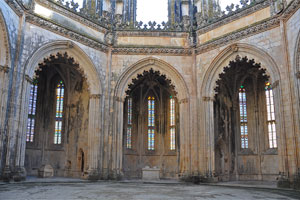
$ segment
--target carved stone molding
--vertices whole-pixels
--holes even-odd
[[[189,99],[186,98],[184,99],[179,100],[179,104],[184,104],[189,102]]]
[[[238,31],[226,36],[222,37],[222,38],[210,41],[202,45],[199,45],[196,49],[196,53],[198,54],[206,52],[216,48],[222,45],[225,45],[229,43],[230,42],[242,39],[243,38],[248,37],[254,34],[258,34],[259,33],[275,27],[279,26],[280,22],[280,19],[277,17],[275,17],[268,20],[258,24],[256,24],[248,28]]]
[[[90,97],[90,99],[100,99],[101,98],[101,94],[91,94]]]
[[[85,17],[78,15],[80,14],[72,11],[73,10],[66,9],[66,8],[51,1],[47,0],[36,0],[36,2],[37,2],[44,6],[61,14],[75,20],[76,21],[81,23],[91,28],[106,34],[107,28],[97,24],[93,22],[89,19]]]
[[[115,101],[123,103],[124,101],[124,99],[120,97],[115,96],[115,97],[112,98],[115,100]]]
[[[202,100],[206,102],[213,101],[214,101],[214,98],[213,97],[209,97],[205,96],[201,99],[204,99]]]
[[[221,26],[231,22],[239,19],[253,13],[257,11],[265,8],[269,6],[270,5],[268,1],[263,1],[259,3],[258,4],[240,11],[238,12],[232,12],[232,14],[228,16],[223,17],[219,19],[215,22],[207,24],[206,26],[202,27],[199,28],[197,33],[200,34],[202,34],[214,29]]]
[[[28,75],[25,75],[25,80],[29,82],[31,85],[33,83],[33,79]]]
[[[299,70],[296,74],[296,76],[299,80],[300,78],[300,72]]]
[[[21,3],[15,0],[6,0],[7,4],[13,9],[18,16],[20,16],[24,13],[24,9],[22,8],[24,8]]]
[[[295,12],[300,8],[300,0],[294,0],[283,12],[282,18],[285,19],[287,19]]]
[[[8,66],[4,66],[0,65],[0,71],[4,71],[2,72],[7,73],[9,72],[9,67]]]
[[[79,42],[84,44],[92,48],[93,48],[106,52],[108,51],[108,47],[105,45],[99,42],[93,40],[80,34],[74,32],[62,27],[55,24],[49,21],[35,15],[31,14],[28,13],[26,16],[26,21],[46,29],[56,33],[63,36]]]
[[[114,54],[163,54],[182,55],[192,55],[192,49],[174,48],[152,48],[148,47],[140,48],[139,47],[135,48],[125,48],[127,47],[119,48],[117,47],[112,50],[113,55]]]
[[[4,21],[4,16],[3,18],[1,11],[0,14],[0,27],[2,30],[4,39],[5,51],[6,55],[5,58],[6,56],[5,61],[7,65],[9,61],[8,58],[9,60],[9,46],[8,41],[9,41],[8,37],[8,33],[6,27],[6,25]]]
[[[278,87],[279,85],[279,80],[276,80],[272,85],[272,89],[274,89]]]

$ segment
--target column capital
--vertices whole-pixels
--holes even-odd
[[[31,85],[33,83],[33,79],[28,75],[25,75],[25,80],[29,82]]]
[[[213,97],[205,96],[203,97],[203,101],[207,102],[210,101],[214,101],[214,98]]]
[[[277,88],[279,84],[279,80],[276,80],[276,81],[272,83],[272,89],[273,89]]]
[[[189,101],[189,99],[187,98],[183,99],[182,99],[178,101],[180,105],[181,104],[188,103]]]
[[[101,98],[101,94],[91,94],[90,97],[90,99],[100,99]]]
[[[9,68],[6,64],[5,66],[0,65],[0,71],[4,71],[4,73],[8,73],[9,72]]]

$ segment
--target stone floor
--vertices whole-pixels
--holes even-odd
[[[260,184],[256,187],[254,183],[244,183],[239,185],[238,183],[215,185],[197,185],[181,183],[172,181],[150,182],[147,183],[139,181],[107,182],[109,181],[90,182],[74,179],[60,179],[30,179],[25,182],[19,183],[0,183],[0,199],[6,200],[10,199],[17,200],[26,200],[37,199],[42,200],[46,199],[65,200],[73,199],[77,200],[92,199],[119,200],[162,200],[167,199],[177,200],[182,199],[186,200],[219,199],[225,200],[234,199],[261,199],[265,200],[270,199],[300,199],[300,192],[291,190],[279,190],[262,186],[265,184]]]

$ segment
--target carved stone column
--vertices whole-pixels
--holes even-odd
[[[6,138],[5,127],[5,117],[7,109],[7,94],[8,84],[7,86],[8,81],[8,77],[7,77],[9,70],[8,66],[1,66],[0,64],[0,87],[1,85],[0,92],[1,90],[0,95],[0,158],[4,158],[5,156],[5,142]],[[2,173],[5,163],[1,162],[5,160],[6,159],[1,159],[0,164],[0,169]]]
[[[99,94],[94,94],[90,96],[89,105],[89,115],[88,136],[88,148],[88,179],[92,180],[96,180],[100,178],[100,162],[102,159],[100,140],[102,131],[101,130],[101,95]]]
[[[205,126],[206,140],[205,140],[207,152],[207,173],[209,174],[213,174],[215,171],[215,152],[214,129],[214,114],[213,116],[214,111],[213,104],[214,104],[213,99],[212,97],[203,97],[203,103],[204,109],[203,109],[205,117]]]
[[[179,114],[180,118],[179,119],[180,129],[179,133],[180,143],[180,147],[179,158],[180,156],[179,165],[179,176],[184,178],[190,175],[191,167],[190,158],[191,146],[190,148],[191,140],[191,134],[189,130],[189,112],[189,100],[187,99],[183,99],[179,101]]]
[[[27,75],[25,75],[25,78],[22,92],[20,102],[21,106],[20,113],[20,122],[18,125],[20,130],[17,136],[16,141],[16,149],[15,166],[15,170],[13,178],[16,182],[17,181],[25,180],[26,176],[26,171],[24,165],[25,160],[26,142],[27,121],[28,115],[28,109],[30,94],[31,85],[34,81]]]
[[[112,170],[111,175],[113,179],[117,179],[122,176],[123,176],[122,170],[123,156],[123,122],[124,112],[123,114],[124,106],[124,101],[122,98],[118,97],[114,97],[114,112],[112,116],[113,117],[112,140],[112,153],[111,151],[112,159],[112,164],[111,162]]]

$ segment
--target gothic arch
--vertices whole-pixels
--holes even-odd
[[[226,48],[215,57],[208,68],[204,77],[200,90],[202,104],[202,110],[205,114],[204,120],[200,123],[202,124],[201,128],[205,133],[205,140],[206,146],[210,149],[208,150],[207,165],[207,170],[213,172],[215,171],[215,149],[214,151],[215,143],[213,134],[214,132],[214,116],[213,103],[215,95],[215,89],[217,86],[217,82],[219,79],[219,75],[223,73],[226,66],[238,56],[243,57],[247,57],[249,60],[254,59],[255,62],[260,64],[261,68],[266,69],[266,75],[270,77],[269,80],[273,85],[275,104],[276,115],[276,119],[280,122],[277,126],[280,146],[281,146],[280,151],[282,151],[277,154],[281,156],[279,165],[281,171],[286,171],[287,167],[284,161],[286,153],[284,149],[285,143],[285,137],[280,135],[285,133],[284,132],[283,116],[282,115],[283,111],[282,104],[281,88],[280,84],[281,80],[281,76],[279,68],[273,58],[269,54],[262,50],[258,48],[248,44],[240,43],[236,43]]]
[[[264,51],[258,48],[248,44],[242,43],[236,43],[226,48],[216,56],[210,65],[206,73],[202,82],[201,93],[204,97],[214,97],[214,88],[216,88],[216,82],[219,78],[219,74],[223,72],[224,67],[228,65],[230,61],[235,60],[236,56],[244,57],[246,56],[250,59],[254,59],[256,63],[260,63],[261,67],[267,70],[266,73],[270,78],[271,83],[281,80],[280,73],[279,69],[276,63],[270,55]]]
[[[79,66],[79,70],[87,82],[89,90],[89,108],[88,113],[89,117],[87,134],[88,132],[88,150],[89,154],[85,155],[87,159],[88,173],[89,178],[93,174],[99,174],[99,165],[98,158],[101,156],[99,151],[100,147],[100,137],[102,130],[102,123],[100,123],[102,118],[102,112],[98,113],[102,108],[102,104],[103,100],[102,95],[103,91],[102,89],[100,77],[94,64],[87,54],[76,44],[70,41],[56,41],[45,44],[33,53],[26,62],[24,69],[24,73],[26,80],[24,79],[23,89],[21,92],[24,97],[21,101],[22,109],[20,110],[21,122],[20,130],[23,143],[25,143],[26,131],[26,123],[27,121],[30,90],[30,84],[35,75],[35,71],[39,68],[39,64],[50,58],[50,57],[67,54],[69,58],[74,59],[74,63]],[[20,152],[20,166],[24,166],[25,156],[25,144],[22,144]]]
[[[34,76],[35,71],[38,67],[38,63],[43,63],[43,60],[51,55],[55,55],[58,53],[62,54],[67,53],[69,57],[74,58],[79,65],[80,69],[83,71],[88,83],[91,94],[102,94],[102,90],[101,83],[98,72],[97,72],[96,68],[91,60],[85,52],[78,46],[74,43],[70,41],[54,41],[56,42],[51,42],[44,45],[35,51],[31,57],[26,62],[24,70],[24,74],[29,76],[31,78],[35,77]]]
[[[161,74],[165,75],[168,79],[172,81],[172,83],[175,87],[175,89],[178,94],[178,96],[179,100],[188,99],[189,97],[189,93],[188,88],[183,78],[179,72],[172,66],[166,62],[162,60],[153,57],[149,57],[141,60],[137,62],[124,71],[117,82],[117,83],[114,94],[117,97],[124,98],[126,94],[125,91],[128,90],[128,86],[131,82],[132,84],[132,79],[137,77],[139,75],[137,74],[142,74],[143,72],[151,69],[151,68],[155,71],[160,71]]]
[[[1,48],[0,55],[0,66],[4,66],[9,67],[10,57],[9,39],[7,29],[6,24],[4,20],[4,17],[0,9],[0,27],[1,25],[0,32],[1,37],[0,40],[0,50]]]
[[[190,128],[189,124],[191,123],[190,118],[189,90],[183,78],[177,70],[172,66],[164,61],[153,57],[149,57],[141,60],[137,62],[124,71],[117,82],[114,92],[114,102],[113,125],[113,145],[112,149],[113,153],[112,158],[113,161],[112,170],[118,174],[122,174],[123,150],[122,151],[123,144],[123,123],[124,101],[126,96],[126,92],[128,89],[128,85],[132,83],[132,79],[136,78],[139,74],[143,74],[144,71],[149,71],[151,68],[155,71],[159,71],[161,75],[165,75],[167,79],[171,80],[171,82],[175,87],[174,89],[177,94],[177,97],[179,101],[179,120],[180,126],[179,130],[180,144],[180,156],[179,173],[182,174],[187,173],[191,167],[191,163],[189,162],[187,157],[191,157],[190,136]]]

